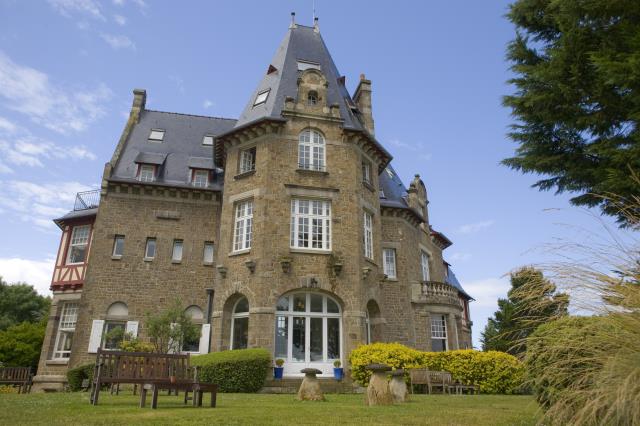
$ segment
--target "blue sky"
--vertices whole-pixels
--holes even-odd
[[[312,24],[312,0],[299,1],[153,2],[149,0],[60,0],[38,1],[0,0],[0,233],[0,273],[9,281],[26,280],[46,294],[61,233],[50,220],[72,208],[76,191],[98,187],[104,164],[109,160],[124,125],[131,104],[133,87],[147,89],[149,109],[235,118],[239,115],[288,28],[290,11],[296,11],[299,24]],[[523,176],[498,164],[516,148],[505,136],[511,121],[508,110],[501,106],[501,97],[510,91],[504,48],[515,32],[504,17],[509,1],[438,1],[388,2],[315,0],[321,32],[351,92],[362,72],[372,81],[376,136],[394,156],[394,166],[406,184],[418,172],[428,188],[431,225],[455,242],[444,254],[467,291],[478,300],[471,305],[476,345],[487,317],[495,310],[497,297],[504,296],[509,285],[505,274],[516,267],[550,260],[543,247],[554,240],[575,238],[579,228],[591,229],[596,225],[588,213],[569,205],[567,198],[529,188],[536,176]]]

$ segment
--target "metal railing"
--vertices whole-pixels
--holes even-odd
[[[84,210],[88,209],[97,208],[99,204],[100,198],[100,190],[91,190],[77,193],[74,205],[74,211]]]

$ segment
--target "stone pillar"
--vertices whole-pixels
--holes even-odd
[[[389,386],[394,402],[399,403],[408,401],[408,391],[407,386],[405,380],[404,373],[405,373],[403,369],[397,369],[392,372],[392,377]]]
[[[314,368],[306,368],[301,370],[305,375],[298,392],[297,399],[301,401],[324,401],[325,399],[319,383],[317,379],[316,375],[322,373],[322,371]]]
[[[392,368],[384,364],[370,364],[365,368],[373,372],[366,392],[366,402],[368,406],[381,405],[390,405],[393,403],[393,399],[387,379],[387,373]]]
[[[257,307],[255,308],[250,308],[248,340],[248,347],[258,347],[265,348],[273,352],[274,346],[275,328],[275,307]]]

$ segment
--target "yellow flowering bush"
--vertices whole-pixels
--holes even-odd
[[[436,371],[447,371],[451,373],[454,380],[464,383],[478,385],[482,393],[501,394],[509,394],[519,392],[524,380],[524,365],[513,356],[502,352],[494,351],[483,352],[472,350],[460,350],[444,352],[427,352],[419,351],[397,343],[376,343],[368,345],[361,346],[351,352],[349,359],[352,367],[352,378],[363,386],[369,382],[370,372],[364,368],[371,363],[381,363],[389,365],[395,369],[426,368]]]

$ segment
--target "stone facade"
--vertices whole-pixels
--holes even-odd
[[[206,352],[241,347],[266,347],[278,357],[278,336],[285,342],[290,374],[308,366],[327,369],[335,358],[346,366],[349,352],[359,345],[372,341],[398,342],[424,350],[433,349],[431,319],[445,321],[446,349],[472,347],[467,295],[457,283],[441,252],[451,243],[429,225],[426,188],[417,175],[407,190],[389,165],[391,157],[374,138],[371,82],[362,76],[353,98],[337,102],[335,85],[343,85],[323,58],[313,58],[309,52],[303,59],[321,64],[303,70],[298,63],[296,87],[283,98],[279,115],[259,117],[224,131],[203,131],[200,137],[216,136],[208,156],[215,159],[215,167],[208,169],[210,180],[204,188],[190,184],[196,169],[192,164],[204,164],[203,159],[190,154],[185,162],[192,168],[185,182],[176,183],[171,155],[181,155],[181,144],[169,152],[162,144],[136,140],[136,129],[145,134],[156,128],[170,135],[172,120],[203,121],[199,118],[146,111],[144,91],[136,90],[131,115],[112,159],[105,167],[99,208],[95,219],[84,286],[72,294],[55,296],[41,360],[42,382],[62,383],[65,368],[91,362],[109,321],[119,321],[140,338],[146,339],[145,313],[161,310],[177,299],[186,307],[197,306],[201,312],[207,311],[207,288],[214,291],[212,315],[200,321],[211,324],[209,344],[199,346]],[[291,242],[298,237],[298,222],[291,218],[294,200],[319,201],[330,207],[329,220],[313,230],[328,239],[331,247],[301,248]],[[67,297],[80,300],[70,359],[65,362],[51,362],[51,347],[60,320],[57,301]],[[315,168],[300,163],[301,137],[307,131],[323,136],[323,163]],[[248,200],[252,206],[250,247],[236,247],[238,207]],[[318,29],[293,25],[284,43],[289,52],[295,36],[306,43],[317,43]],[[308,295],[307,303],[320,300],[322,308],[298,308],[293,295],[288,313],[282,313],[281,301],[292,294]],[[275,59],[265,78],[270,85],[284,84],[287,68]],[[385,275],[383,249],[395,249],[395,278]],[[142,182],[138,174],[145,161],[154,164],[155,181]],[[366,256],[365,216],[371,217],[371,257]],[[175,240],[182,241],[182,261],[172,261],[172,248]],[[204,243],[215,243],[213,262],[204,262]],[[155,238],[156,252],[152,260],[145,258],[147,239]],[[115,238],[124,238],[124,251],[114,256]],[[323,44],[307,49],[318,55],[328,55]],[[248,301],[248,311],[234,314],[241,300]],[[251,100],[248,115],[254,114],[258,104]],[[329,327],[333,317],[338,319],[340,330]],[[125,168],[122,163],[135,156],[135,162]],[[329,307],[333,300],[340,308],[335,312]],[[135,170],[127,179],[121,170]],[[270,74],[282,73],[272,83]],[[346,126],[350,119],[359,126]]]

